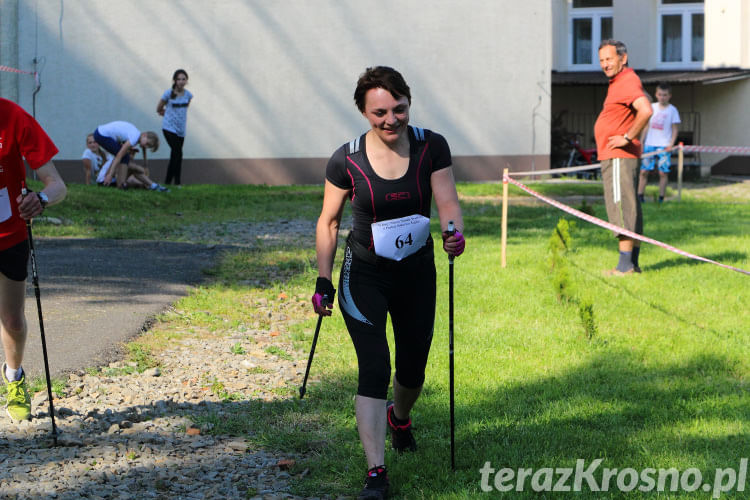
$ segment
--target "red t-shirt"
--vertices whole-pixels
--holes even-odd
[[[27,239],[26,223],[19,215],[16,199],[20,195],[26,172],[24,158],[32,169],[36,169],[48,163],[59,151],[38,123],[23,109],[11,101],[0,98],[0,250],[5,250]]]
[[[640,158],[641,144],[639,138],[632,138],[631,142],[623,148],[607,149],[607,142],[610,137],[617,135],[624,135],[635,121],[636,109],[632,106],[635,100],[646,95],[640,80],[632,68],[626,67],[610,80],[608,92],[601,111],[594,126],[595,137],[597,146],[597,159],[602,160],[617,158]]]

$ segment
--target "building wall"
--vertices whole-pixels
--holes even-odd
[[[708,0],[705,5],[705,33],[706,37],[705,62],[705,67],[750,67],[750,0]]]
[[[656,43],[656,7],[658,0],[613,0],[612,12],[614,21],[613,26],[613,37],[622,41],[627,45],[629,58],[638,62],[636,67],[645,68],[650,68],[656,64],[657,54],[652,48]],[[572,0],[553,0],[552,5],[553,31],[553,69],[557,71],[572,71],[577,69],[570,64],[570,14],[572,10]],[[585,68],[589,71],[594,68]],[[598,61],[593,62],[598,66]]]
[[[750,146],[750,139],[747,126],[741,127],[727,127],[725,123],[743,123],[750,126],[750,123],[746,117],[747,111],[750,107],[750,80],[745,80],[702,87],[696,97],[696,106],[702,110],[703,129],[703,142],[708,145]]]
[[[573,0],[557,0],[551,2],[552,12],[552,24],[553,28],[552,39],[553,43],[552,60],[552,69],[558,71],[563,71],[567,70],[568,59],[569,55],[568,38],[569,26],[568,13],[569,3]]]
[[[85,135],[101,123],[119,119],[132,122],[141,129],[160,131],[161,120],[154,110],[162,92],[170,86],[173,70],[184,67],[190,75],[188,89],[196,95],[189,112],[184,168],[199,168],[210,161],[235,171],[227,181],[250,178],[271,182],[278,178],[294,181],[294,171],[305,170],[305,159],[316,172],[311,178],[322,179],[325,160],[338,146],[364,131],[368,126],[351,101],[357,77],[368,65],[386,64],[401,70],[412,90],[412,123],[439,131],[449,140],[459,173],[475,172],[480,178],[496,178],[507,157],[522,164],[545,162],[549,149],[551,10],[548,0],[515,1],[453,0],[343,2],[336,0],[228,0],[207,2],[203,0],[111,0],[91,1],[40,0],[18,3],[18,66],[30,70],[36,57],[43,85],[36,99],[36,116],[60,148],[57,163],[75,165],[84,147]],[[18,85],[18,103],[31,111],[33,81],[22,75]],[[154,156],[153,168],[161,169],[169,151],[165,144]],[[11,96],[10,89],[0,88],[4,96]],[[1,0],[0,10],[13,0]],[[270,167],[290,172],[268,172]]]
[[[704,0],[705,26],[705,45],[704,68],[735,67],[750,68],[750,0]],[[633,67],[649,70],[659,69],[659,51],[660,42],[658,38],[660,0],[613,0],[614,37],[626,43]],[[569,64],[569,15],[573,0],[557,0],[552,2],[552,11],[554,32],[553,69],[560,71],[575,70]]]
[[[654,0],[613,0],[613,37],[625,43],[627,47],[629,65],[635,68],[652,69],[656,62],[657,55],[654,49],[656,45],[656,9]]]

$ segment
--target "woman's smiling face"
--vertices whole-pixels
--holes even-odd
[[[370,124],[373,131],[385,144],[394,144],[402,135],[406,131],[409,120],[409,102],[408,98],[404,96],[396,98],[387,90],[380,88],[374,88],[367,91],[365,95],[365,107],[363,114]]]

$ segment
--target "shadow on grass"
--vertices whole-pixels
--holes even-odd
[[[679,315],[674,311],[666,308],[654,301],[648,299],[643,296],[632,291],[626,287],[621,286],[616,282],[606,279],[600,274],[591,272],[590,269],[581,266],[571,259],[568,259],[571,265],[576,268],[579,272],[597,280],[602,285],[625,294],[631,299],[665,315],[671,320],[675,320],[685,325],[693,327],[700,331],[703,331],[721,337],[722,333],[703,324],[698,324]],[[682,265],[687,265],[708,264],[703,262],[685,258],[680,259],[672,259],[677,262],[673,266]],[[655,270],[658,266],[658,264],[652,266],[644,267],[644,271]],[[717,260],[725,254],[720,254],[708,258]]]
[[[520,382],[491,384],[489,390],[476,389],[458,371],[456,400],[457,472],[449,473],[448,395],[441,385],[428,384],[412,415],[420,452],[400,455],[386,449],[386,463],[390,466],[393,498],[474,498],[481,493],[479,470],[488,460],[497,468],[574,466],[576,459],[605,458],[606,467],[683,466],[704,468],[736,466],[736,458],[750,443],[750,436],[740,428],[750,406],[736,372],[739,361],[730,357],[700,356],[671,364],[647,366],[629,352],[596,353],[589,361],[556,375]],[[311,385],[305,402],[292,399],[265,404],[253,410],[261,429],[256,438],[271,448],[308,454],[303,466],[311,471],[298,485],[302,494],[347,493],[357,490],[365,464],[354,421],[351,393],[356,385],[353,372],[341,378],[326,376],[324,382]],[[458,367],[474,354],[457,354]],[[729,433],[722,427],[726,424],[735,429]]]
[[[401,455],[386,450],[394,499],[431,498],[477,498],[481,493],[479,469],[489,460],[493,467],[572,467],[578,459],[606,459],[601,467],[699,467],[705,472],[716,467],[736,467],[741,453],[750,446],[750,436],[743,426],[750,406],[737,371],[740,361],[727,356],[703,355],[677,362],[646,366],[636,355],[624,351],[595,353],[584,363],[553,375],[510,382],[499,380],[479,388],[461,374],[475,353],[457,352],[456,411],[457,472],[450,473],[449,459],[448,395],[440,381],[430,380],[412,415],[419,452]],[[253,445],[248,453],[222,457],[223,464],[195,455],[174,467],[198,467],[205,473],[226,467],[226,462],[248,460],[257,446],[279,451],[280,455],[297,457],[297,463],[290,472],[298,492],[304,495],[349,494],[360,489],[365,463],[355,426],[352,396],[356,381],[354,372],[321,376],[322,381],[309,384],[305,401],[296,395],[276,401],[248,400],[243,401],[175,403],[168,401],[87,415],[85,442],[88,447],[123,444],[128,451],[146,445],[157,454],[170,454],[176,446],[201,448],[193,443],[211,438],[197,436],[191,441],[178,443],[160,433],[142,431],[113,436],[106,432],[113,422],[127,420],[138,423],[164,415],[185,416],[198,425],[210,424],[212,435],[246,437]],[[159,486],[163,495],[181,493],[179,482],[163,481],[176,471],[165,465],[135,464],[115,476],[112,490],[134,478]],[[249,470],[238,486],[250,490],[256,487],[262,470]],[[80,491],[98,482],[84,473],[71,482],[72,491]],[[86,419],[72,408],[67,419]],[[25,440],[6,436],[5,440],[17,446]],[[539,498],[528,489],[516,497]],[[581,498],[594,498],[596,494],[583,492]]]
[[[686,266],[705,265],[711,265],[705,262],[683,257],[677,257],[669,259],[663,260],[658,263],[642,267],[644,271],[655,271],[670,268]],[[748,254],[743,252],[725,251],[726,252],[704,255],[703,257],[717,262],[724,263],[740,262],[748,259]]]
[[[460,498],[474,498],[481,493],[479,469],[489,461],[495,469],[529,467],[574,467],[577,459],[585,459],[587,466],[597,458],[605,459],[602,467],[633,467],[638,470],[647,467],[697,467],[711,472],[716,467],[739,467],[739,458],[750,443],[750,436],[742,425],[750,408],[743,386],[735,373],[737,360],[713,356],[699,356],[682,362],[653,367],[647,366],[627,352],[597,354],[586,363],[559,374],[532,381],[505,383],[499,380],[496,388],[463,393],[472,402],[462,403],[461,386],[472,381],[459,379],[456,414],[457,436],[457,473],[448,472],[447,394],[422,406],[420,419],[432,439],[421,450],[446,464],[442,468],[420,469],[419,459],[410,460],[398,477],[399,489],[404,498],[413,498],[419,487],[416,481],[408,479],[410,474],[433,474],[425,481],[434,485],[433,494],[457,493]],[[518,497],[539,498],[530,489],[527,479],[525,494],[515,493]],[[593,494],[582,493],[584,498],[601,498]]]
[[[221,253],[214,266],[203,272],[220,283],[263,288],[271,288],[279,284],[293,280],[300,276],[310,272],[316,261],[314,248],[304,248],[297,246],[283,247],[234,248]]]

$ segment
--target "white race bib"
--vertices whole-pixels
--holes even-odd
[[[397,261],[401,260],[416,252],[425,245],[430,234],[429,218],[417,214],[405,217],[383,221],[371,224],[374,245],[376,255]]]
[[[0,189],[0,223],[4,222],[10,218],[12,214],[10,199],[7,187]]]

